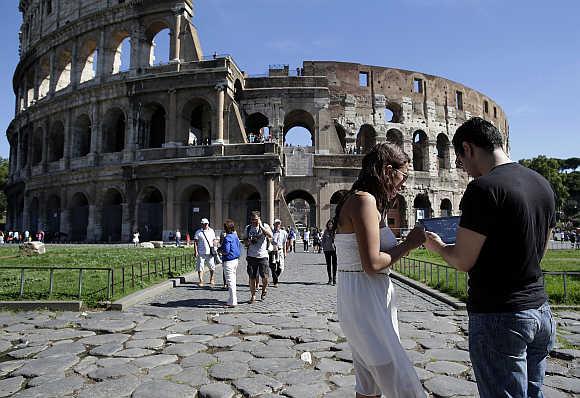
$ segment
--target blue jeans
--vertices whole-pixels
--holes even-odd
[[[479,392],[481,398],[497,398],[501,397],[520,398],[542,398],[543,394],[541,390],[546,368],[546,358],[554,345],[556,328],[549,305],[545,303],[537,309],[504,313],[469,313],[469,344],[470,356],[476,379]]]

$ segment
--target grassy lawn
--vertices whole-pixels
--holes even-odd
[[[20,256],[18,246],[7,245],[0,247],[0,300],[18,300],[51,299],[62,300],[78,298],[79,271],[69,269],[74,267],[97,268],[103,270],[89,270],[83,271],[82,291],[81,298],[88,306],[96,306],[101,302],[107,300],[107,281],[110,275],[105,270],[111,267],[114,271],[114,293],[111,298],[112,301],[160,281],[194,269],[193,248],[136,249],[132,247],[66,246],[48,245],[46,254],[27,257]],[[54,267],[53,293],[49,297],[50,283],[50,270],[25,270],[24,296],[20,299],[20,271],[5,269],[11,266]]]
[[[465,300],[467,296],[466,279],[466,273],[457,272],[453,269],[427,265],[423,264],[419,266],[419,262],[408,261],[397,265],[396,269],[413,278],[425,282],[431,286]],[[566,276],[566,298],[564,293],[563,276],[557,275],[545,275],[545,285],[551,302],[555,304],[580,304],[580,277]],[[541,263],[543,271],[580,271],[580,250],[549,250]],[[446,266],[445,261],[438,255],[423,249],[416,249],[409,254],[408,258]]]

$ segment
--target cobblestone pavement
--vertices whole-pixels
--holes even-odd
[[[335,315],[336,291],[334,286],[326,285],[326,271],[322,255],[297,253],[290,255],[286,269],[277,288],[270,288],[265,300],[250,304],[244,261],[238,269],[239,306],[231,310],[224,307],[228,292],[216,287],[200,287],[192,283],[179,287],[125,312],[54,313],[50,312],[0,313],[0,397],[134,397],[138,398],[221,397],[354,397],[354,381],[351,354]],[[467,350],[467,313],[452,308],[405,285],[397,284],[400,326],[402,342],[425,388],[432,396],[443,397],[477,396]],[[580,395],[580,351],[560,348],[553,351],[550,360],[544,390],[547,397],[571,397]],[[580,346],[580,313],[569,311],[558,312],[560,341]],[[220,267],[217,284],[222,282]]]

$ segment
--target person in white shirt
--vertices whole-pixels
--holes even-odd
[[[307,227],[307,229],[304,230],[303,234],[303,238],[304,252],[306,252],[306,254],[309,250],[309,246],[310,232]]]
[[[210,284],[215,285],[214,275],[215,269],[215,264],[213,256],[211,252],[213,247],[215,251],[216,238],[215,231],[209,227],[209,221],[206,217],[201,220],[201,228],[197,230],[194,236],[195,252],[197,256],[197,263],[196,268],[199,279],[199,286],[204,286],[203,274],[206,266],[210,269]]]
[[[289,234],[283,229],[281,227],[281,220],[275,218],[274,223],[274,227],[272,241],[272,249],[269,253],[269,264],[272,274],[273,282],[273,286],[277,288],[279,277],[284,269],[284,262],[286,254],[286,242]]]
[[[179,247],[181,246],[181,233],[179,229],[177,229],[175,233],[175,236],[176,246]]]
[[[135,247],[137,247],[139,244],[140,238],[139,240],[139,235],[140,235],[138,231],[134,231],[136,232],[133,235],[133,242]]]

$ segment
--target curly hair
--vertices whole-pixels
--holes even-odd
[[[410,162],[410,158],[399,146],[388,143],[378,143],[365,155],[362,161],[362,168],[357,179],[352,186],[348,193],[344,194],[337,206],[333,222],[333,228],[336,229],[339,223],[339,219],[340,213],[345,202],[357,191],[361,191],[369,193],[375,198],[377,205],[377,209],[383,216],[389,208],[389,202],[391,194],[395,188],[390,180],[385,173],[385,167],[389,165],[397,169]]]

